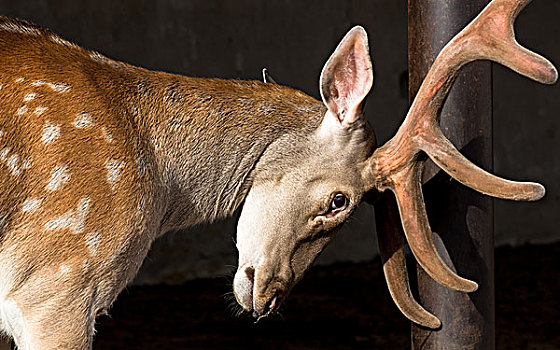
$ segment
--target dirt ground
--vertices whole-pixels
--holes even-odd
[[[102,317],[99,321],[94,349],[357,349],[409,349],[410,323],[399,313],[390,298],[383,279],[380,261],[365,264],[342,264],[313,268],[291,294],[280,315],[265,320],[255,324],[247,316],[233,317],[224,293],[229,292],[230,285],[226,278],[193,281],[180,286],[151,286],[131,287],[122,293],[110,313],[111,317]],[[545,350],[560,349],[560,244],[544,246],[507,247],[496,249],[496,337],[497,349],[534,349]]]

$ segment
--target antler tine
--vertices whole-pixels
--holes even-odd
[[[476,166],[461,154],[441,132],[439,129],[435,129],[433,133],[426,136],[432,139],[421,144],[421,148],[438,166],[455,179],[464,185],[484,194],[495,197],[505,199],[521,201],[533,201],[541,199],[545,193],[545,187],[537,183],[509,181],[491,174]]]
[[[398,308],[407,318],[416,323],[429,328],[435,329],[441,326],[440,320],[422,307],[414,298],[411,292],[409,282],[404,251],[405,243],[399,220],[398,213],[394,198],[386,192],[378,201],[375,206],[376,221],[379,249],[383,264],[383,270],[390,294]]]
[[[558,73],[553,64],[543,57],[519,45],[516,40],[514,30],[514,21],[522,9],[529,4],[532,0],[520,0],[516,1],[506,0],[493,0],[473,23],[473,28],[465,28],[466,31],[471,30],[478,33],[479,39],[486,42],[478,47],[473,47],[474,50],[481,49],[481,58],[486,58],[502,64],[522,75],[544,84],[554,84],[558,78]],[[476,28],[477,23],[482,28]]]
[[[421,185],[421,172],[423,166],[419,165],[407,169],[394,178],[395,180],[391,189],[395,194],[404,231],[411,250],[417,261],[426,273],[432,277],[438,283],[448,288],[459,291],[468,292],[475,292],[478,288],[477,283],[460,277],[445,264],[439,255],[435,246],[424,203]]]

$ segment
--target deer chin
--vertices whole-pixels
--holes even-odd
[[[252,311],[253,317],[258,319],[270,315],[279,306],[284,289],[279,282],[269,282],[275,279],[263,276],[263,272],[259,267],[255,268],[249,265],[244,265],[239,267],[235,275],[233,285],[233,290],[236,300],[243,309],[248,312]]]

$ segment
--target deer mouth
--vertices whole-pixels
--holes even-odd
[[[274,287],[270,282],[265,286],[259,286],[259,282],[255,280],[256,270],[251,266],[241,266],[238,270],[234,278],[233,288],[234,296],[241,307],[247,312],[252,312],[253,317],[258,320],[268,316],[276,310],[280,303],[281,297],[281,291],[275,283]],[[265,292],[258,292],[260,290]]]

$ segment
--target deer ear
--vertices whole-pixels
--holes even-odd
[[[337,116],[339,121],[342,125],[347,126],[355,122],[361,116],[361,108],[362,102],[372,87],[373,79],[373,71],[369,53],[369,49],[367,35],[363,27],[359,26],[355,26],[346,35],[339,44],[323,68],[320,78],[320,91],[324,103],[333,114]]]

